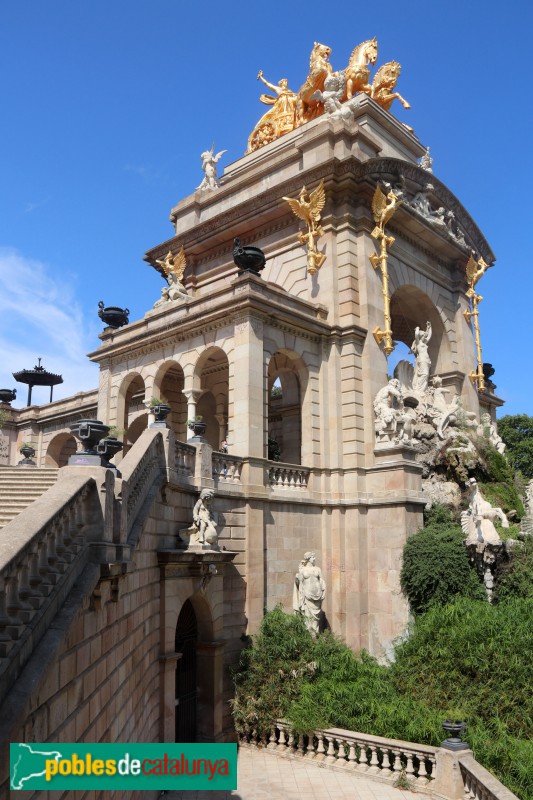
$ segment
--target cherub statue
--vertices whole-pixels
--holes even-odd
[[[198,188],[198,190],[214,190],[220,187],[217,181],[216,165],[221,157],[228,150],[224,150],[214,155],[214,143],[210,151],[204,151],[201,155],[202,163],[202,167],[205,176],[202,182]]]
[[[193,509],[193,521],[196,528],[198,542],[203,545],[208,544],[213,546],[217,546],[218,538],[215,519],[211,510],[211,505],[214,495],[214,491],[210,489],[203,489],[198,500]]]
[[[343,72],[341,71],[328,75],[325,80],[323,91],[319,90],[315,91],[311,98],[323,104],[324,108],[324,112],[332,116],[339,116],[349,119],[352,115],[352,111],[348,105],[344,105],[341,103],[345,90],[345,77]]]
[[[419,165],[423,170],[424,168],[427,172],[432,173],[433,158],[430,155],[430,149],[431,148],[427,147],[424,155],[420,158]]]
[[[183,275],[186,267],[186,259],[183,246],[182,246],[175,259],[170,249],[164,259],[155,261],[163,268],[168,286],[162,288],[161,299],[154,304],[154,308],[168,301],[174,301],[179,299],[188,297],[187,292],[182,282]]]

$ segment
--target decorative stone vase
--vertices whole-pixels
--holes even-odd
[[[194,438],[203,438],[205,434],[206,430],[206,423],[202,421],[193,421],[188,423],[188,428],[194,432]]]
[[[128,324],[129,320],[129,309],[127,308],[123,309],[118,307],[110,306],[105,308],[104,301],[98,302],[99,310],[98,315],[107,326],[115,329]]]
[[[264,268],[266,263],[266,259],[262,250],[256,247],[250,246],[242,246],[239,238],[234,238],[234,248],[233,253],[234,263],[240,268],[239,275],[248,272],[258,275]]]
[[[90,419],[83,419],[69,426],[72,434],[82,442],[84,449],[77,455],[89,455],[98,456],[99,454],[96,448],[99,441],[108,435],[110,427],[98,420]]]
[[[119,452],[123,449],[123,443],[113,436],[109,436],[99,442],[96,448],[97,452],[101,455],[105,462],[112,468],[114,465],[109,464],[110,460]]]
[[[20,460],[17,465],[36,466],[35,462],[32,460],[35,455],[35,449],[29,445],[25,445],[20,448],[19,451],[24,457],[21,461]]]
[[[9,405],[16,397],[16,389],[12,390],[4,389],[0,389],[0,403],[4,403]]]
[[[451,750],[458,750],[469,749],[468,743],[463,741],[461,737],[464,733],[466,729],[466,723],[458,720],[445,720],[442,724],[444,731],[449,734],[448,738],[440,745],[444,748]]]
[[[150,406],[149,411],[153,414],[155,418],[155,422],[150,425],[150,427],[167,427],[166,420],[167,416],[171,413],[172,409],[169,405],[162,403],[152,406]]]

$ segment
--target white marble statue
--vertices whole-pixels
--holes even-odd
[[[375,424],[376,443],[391,442],[389,443],[411,443],[412,433],[412,419],[409,413],[405,410],[403,397],[399,380],[392,377],[387,385],[378,391],[374,400]]]
[[[324,112],[331,116],[340,116],[347,119],[353,117],[353,112],[347,104],[343,105],[341,101],[344,94],[345,86],[345,77],[344,72],[340,71],[339,72],[328,75],[324,82],[324,87],[323,91],[318,90],[313,94],[311,99],[317,100],[324,104]]]
[[[501,545],[502,543],[493,523],[494,519],[499,519],[503,528],[509,528],[508,520],[501,508],[494,507],[484,499],[475,478],[470,478],[467,483],[470,494],[468,510],[461,512],[461,524],[465,537],[466,546],[473,544],[478,546],[486,544],[495,545]]]
[[[180,545],[184,544],[190,547],[198,546],[205,549],[219,550],[216,517],[211,508],[214,492],[212,489],[202,489],[200,496],[193,509],[193,523],[188,529],[180,530],[178,535]]]
[[[426,170],[427,172],[432,173],[433,158],[430,155],[430,149],[428,146],[424,154],[420,159],[419,164],[421,168]]]
[[[503,454],[506,448],[505,444],[499,435],[497,429],[496,424],[492,421],[489,413],[483,413],[481,416],[481,420],[479,428],[479,434],[482,436],[486,436],[499,453]]]
[[[411,207],[424,217],[428,219],[432,217],[433,213],[431,205],[427,196],[427,193],[433,190],[433,184],[427,184],[425,188],[418,191],[414,196],[410,202]]]
[[[214,152],[214,143],[210,151],[205,151],[201,154],[202,164],[202,168],[204,172],[204,179],[197,189],[202,190],[215,190],[219,188],[219,185],[217,181],[217,174],[216,167],[217,163],[221,157],[227,150],[221,151],[215,155]]]
[[[293,608],[304,616],[305,624],[312,635],[317,636],[320,631],[320,626],[322,614],[322,604],[325,597],[326,587],[320,568],[316,566],[316,557],[314,552],[306,552],[300,564],[298,572],[295,577],[293,595]]]
[[[422,396],[427,391],[431,364],[428,347],[432,334],[432,329],[431,324],[428,320],[424,331],[417,326],[415,330],[415,337],[411,347],[411,351],[415,356],[416,360],[412,388],[414,393],[418,396]]]
[[[440,376],[435,376],[430,380],[430,384],[424,397],[425,415],[434,426],[440,439],[446,438],[446,431],[448,427],[456,425],[459,406],[459,398],[455,395],[449,403],[446,396],[450,391],[442,386],[442,380]]]

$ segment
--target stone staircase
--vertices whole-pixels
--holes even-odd
[[[8,467],[0,465],[0,530],[22,511],[56,483],[59,468]]]

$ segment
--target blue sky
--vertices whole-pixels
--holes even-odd
[[[259,68],[272,83],[285,76],[296,91],[307,76],[310,49],[316,39],[331,46],[333,69],[344,68],[352,48],[367,38],[378,37],[378,65],[393,59],[403,64],[398,89],[412,104],[410,112],[395,104],[394,113],[411,126],[435,158],[434,173],[457,195],[481,228],[498,259],[477,287],[485,299],[479,308],[484,359],[496,367],[495,381],[508,413],[533,413],[533,371],[530,366],[530,312],[532,284],[531,137],[530,59],[533,6],[527,2],[382,2],[378,4],[274,2],[267,4],[184,2],[180,0],[90,0],[51,0],[46,3],[29,2],[0,4],[0,106],[2,113],[0,168],[0,385],[13,387],[12,371],[34,365],[39,355],[48,369],[64,374],[65,384],[54,392],[56,397],[97,386],[97,370],[84,356],[98,345],[97,301],[130,307],[132,320],[141,317],[160,295],[161,279],[143,260],[144,251],[173,235],[168,212],[177,201],[194,191],[202,179],[200,153],[212,145],[228,151],[219,164],[223,167],[243,155],[249,133],[265,109],[258,100],[263,87],[255,80]]]

